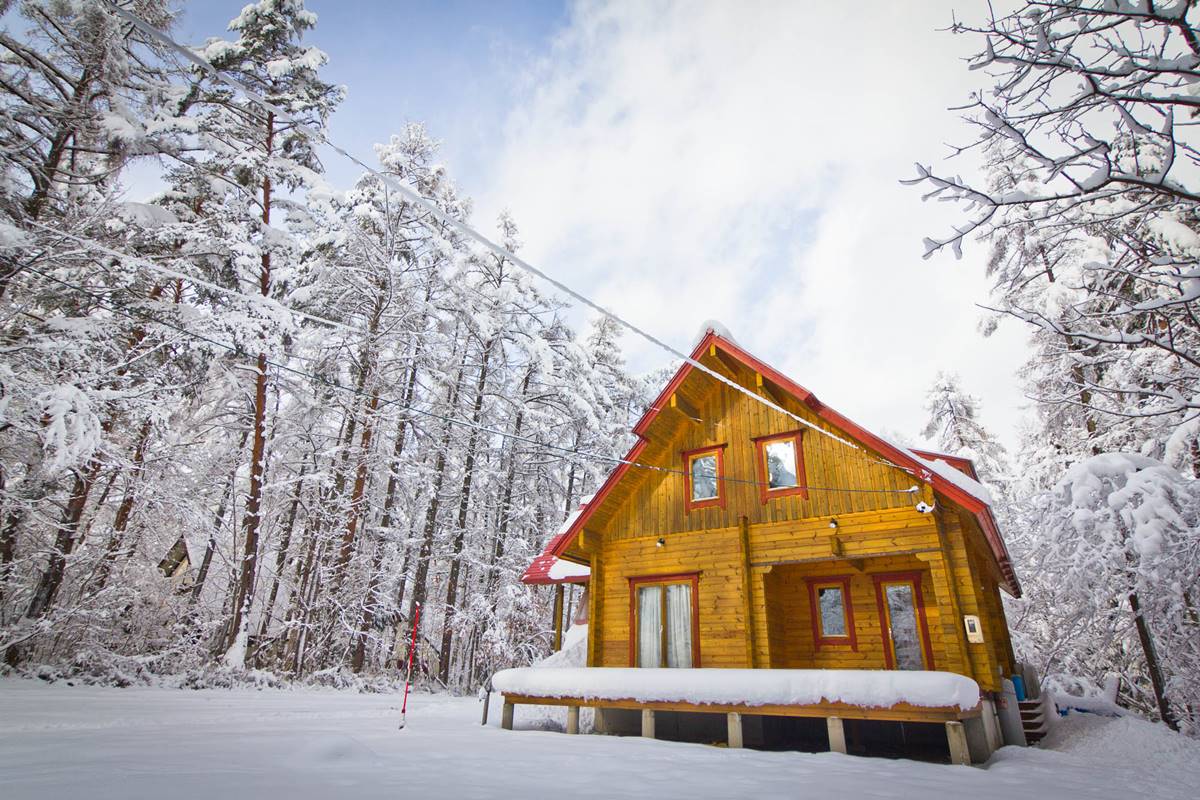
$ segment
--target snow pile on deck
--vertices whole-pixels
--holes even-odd
[[[587,646],[588,624],[576,624],[569,628],[564,635],[561,649],[536,663],[536,668],[579,668],[586,666],[587,656]]]
[[[577,697],[586,700],[633,700],[639,702],[680,702],[721,705],[808,705],[834,701],[862,707],[888,707],[901,703],[924,707],[957,707],[965,711],[977,707],[981,696],[976,681],[954,673],[927,671],[728,669],[564,668],[548,669],[532,667],[504,670],[493,677],[494,690],[504,693],[549,698]]]

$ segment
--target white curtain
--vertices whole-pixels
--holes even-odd
[[[667,667],[692,667],[692,617],[691,584],[672,584],[667,586],[666,604],[667,608]]]
[[[662,637],[661,594],[662,586],[645,586],[638,589],[638,667],[657,667],[661,665],[661,641]]]

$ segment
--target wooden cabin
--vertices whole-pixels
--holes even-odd
[[[524,575],[528,583],[557,583],[588,580],[588,667],[912,670],[958,673],[977,682],[982,700],[970,713],[949,709],[837,708],[839,718],[960,722],[980,719],[991,752],[1001,734],[995,712],[1004,679],[1017,671],[1000,591],[1019,597],[1020,587],[989,504],[991,500],[966,459],[902,447],[862,428],[727,338],[709,330],[691,356],[713,372],[790,413],[781,413],[685,362],[635,427],[636,444],[621,463]],[[598,705],[584,697],[535,698],[510,691],[511,701]],[[819,708],[793,709],[796,716],[834,716],[828,703]],[[955,753],[956,728],[949,728],[951,755],[962,761],[963,745]],[[629,702],[616,708],[647,709],[655,704]],[[830,724],[830,745],[836,749],[839,734]]]

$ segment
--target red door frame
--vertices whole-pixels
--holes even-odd
[[[895,668],[894,644],[891,634],[890,618],[884,598],[883,585],[891,583],[899,584],[907,583],[913,588],[914,605],[916,610],[921,639],[925,670],[935,670],[934,657],[921,585],[923,576],[922,571],[908,572],[880,573],[871,575],[874,582],[886,668],[890,670]]]

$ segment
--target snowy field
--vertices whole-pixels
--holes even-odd
[[[0,679],[0,796],[7,800],[67,798],[151,798],[173,800],[256,797],[316,798],[599,797],[727,797],[800,798],[833,791],[833,797],[1069,798],[1195,798],[1200,781],[1200,744],[1134,718],[1072,717],[1059,726],[1044,749],[1004,748],[983,769],[829,754],[773,753],[617,737],[576,736],[532,730],[500,731],[498,700],[493,702],[492,724],[481,728],[479,701],[430,694],[410,697],[407,730],[397,731],[399,697],[322,691],[114,689]],[[517,708],[518,728],[535,716],[529,708]]]

